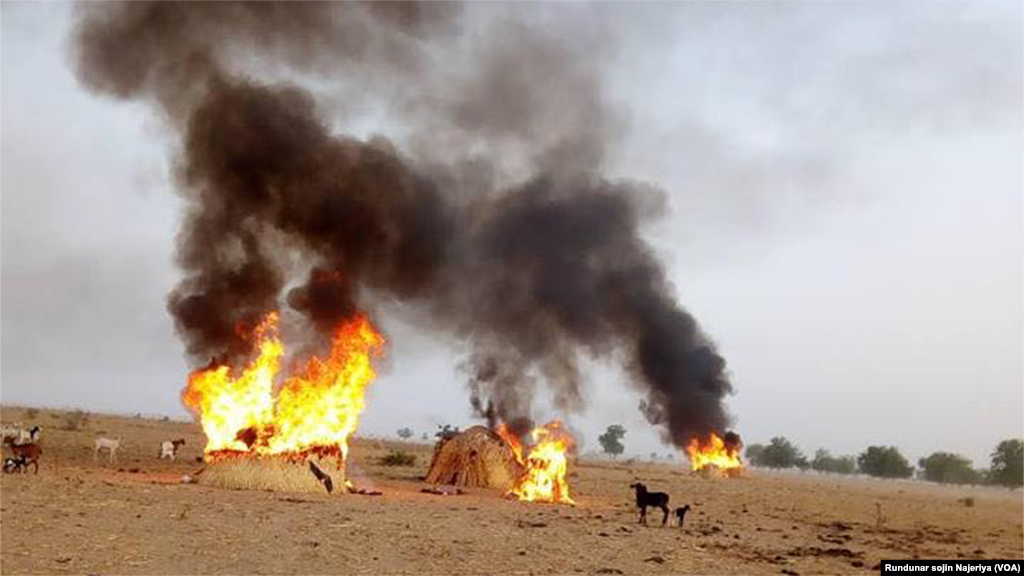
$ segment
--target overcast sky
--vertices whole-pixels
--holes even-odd
[[[997,441],[1024,434],[1024,146],[1021,3],[832,3],[616,4],[608,21],[629,17],[606,69],[606,89],[627,120],[628,132],[611,155],[614,175],[648,181],[666,189],[671,212],[645,230],[670,272],[679,299],[701,322],[728,361],[736,392],[727,403],[748,444],[784,434],[810,454],[818,447],[854,454],[870,444],[896,444],[913,460],[939,449],[962,453],[984,465]],[[68,66],[69,7],[64,4],[3,2],[0,73],[0,262],[2,266],[0,376],[2,402],[187,416],[178,399],[188,368],[164,302],[179,277],[171,258],[182,206],[169,176],[174,139],[142,104],[110,101],[82,90]],[[392,341],[387,364],[370,392],[361,432],[391,435],[400,425],[432,433],[439,422],[472,423],[458,362],[464,349],[386,317],[377,319]],[[583,436],[584,450],[596,448],[596,435],[611,422],[626,425],[628,452],[669,451],[636,409],[638,397],[617,368],[590,366],[588,408],[581,414],[563,415]],[[389,131],[370,117],[353,120],[368,132]]]

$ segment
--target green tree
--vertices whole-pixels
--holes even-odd
[[[813,459],[811,462],[812,469],[823,472],[831,472],[831,470],[834,459],[826,449],[821,448],[816,451]]]
[[[408,427],[404,427],[397,430],[397,434],[400,438],[405,439],[411,438],[414,434],[412,430]]]
[[[851,455],[845,455],[837,458],[835,472],[841,474],[855,474],[857,470],[856,459]]]
[[[809,466],[806,459],[797,447],[784,437],[779,436],[771,439],[770,443],[760,452],[760,466],[778,469],[797,467],[805,468]]]
[[[604,452],[615,457],[624,452],[624,446],[621,441],[625,437],[626,431],[624,427],[617,424],[608,426],[604,434],[599,436],[598,440],[601,445]]]
[[[825,449],[820,449],[816,451],[815,456],[811,463],[811,467],[815,470],[823,472],[842,474],[852,474],[856,472],[856,460],[851,456],[834,457]]]
[[[943,483],[958,484],[976,484],[981,483],[981,474],[974,470],[969,459],[960,455],[944,452],[936,452],[925,458],[921,458],[918,463],[919,468],[923,471],[923,475],[926,480]]]
[[[859,455],[857,461],[859,470],[864,473],[873,476],[885,478],[907,478],[913,474],[913,468],[896,447],[870,446],[867,450]]]
[[[1020,439],[1008,439],[999,443],[991,456],[991,468],[989,474],[989,479],[992,483],[1010,487],[1019,487],[1024,485],[1024,442]]]
[[[747,446],[745,450],[746,459],[754,466],[764,466],[763,461],[763,454],[766,447],[762,444],[752,444]]]

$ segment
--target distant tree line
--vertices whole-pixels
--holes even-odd
[[[754,466],[776,469],[796,468],[802,470],[812,469],[817,471],[844,474],[860,473],[882,478],[908,478],[914,475],[915,467],[893,446],[871,446],[855,457],[851,455],[833,456],[825,449],[818,449],[810,462],[797,446],[784,437],[779,436],[771,439],[768,444],[750,444],[745,451],[746,460]],[[1024,441],[1017,439],[1008,439],[999,443],[991,454],[991,467],[987,470],[977,470],[973,468],[969,459],[963,456],[947,452],[936,452],[925,458],[919,459],[917,470],[921,478],[930,481],[953,484],[992,484],[1010,487],[1021,487],[1024,483]]]

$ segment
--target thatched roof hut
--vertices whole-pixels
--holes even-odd
[[[512,488],[522,471],[507,443],[495,432],[483,426],[474,426],[450,438],[441,438],[435,446],[433,457],[426,481],[433,484],[449,484],[459,486],[488,487],[506,491]]]

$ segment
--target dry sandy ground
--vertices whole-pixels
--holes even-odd
[[[362,473],[355,482],[385,491],[381,497],[241,492],[180,483],[181,475],[196,470],[203,440],[196,425],[145,419],[94,416],[82,431],[59,430],[64,414],[42,410],[31,419],[21,409],[3,408],[0,418],[43,425],[44,464],[38,475],[4,475],[0,483],[0,573],[105,574],[676,574],[680,573],[763,574],[867,574],[883,558],[1023,558],[1022,492],[852,478],[752,472],[739,479],[707,479],[668,465],[578,463],[570,478],[578,507],[521,503],[481,489],[460,497],[420,494],[431,447],[404,444],[419,455],[416,467],[382,468],[375,460],[398,443],[357,440],[352,455]],[[658,512],[649,527],[638,526],[627,486],[635,477],[671,495],[673,505],[690,504],[694,509],[684,528],[660,528]],[[121,434],[128,447],[115,464],[93,463],[90,439],[99,434]],[[173,463],[156,459],[158,441],[181,436],[188,440],[181,459]],[[875,505],[879,503],[886,522],[879,527]]]

